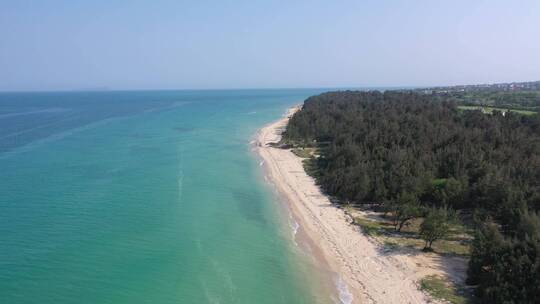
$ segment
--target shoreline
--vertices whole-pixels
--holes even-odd
[[[302,106],[296,106],[288,109],[285,116],[259,130],[255,140],[257,154],[261,157],[266,175],[280,195],[284,197],[292,216],[298,224],[298,230],[306,240],[312,250],[309,252],[327,273],[337,275],[332,279],[341,303],[422,303],[433,301],[417,288],[418,270],[410,259],[406,254],[387,254],[372,240],[361,232],[359,228],[351,224],[351,219],[343,210],[334,206],[320,190],[313,178],[307,175],[303,168],[302,159],[287,149],[273,148],[269,144],[280,140],[282,131],[289,119]]]

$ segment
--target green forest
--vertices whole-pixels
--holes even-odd
[[[301,109],[290,119],[282,140],[287,146],[316,148],[317,153],[310,159],[315,168],[310,171],[325,192],[343,204],[377,206],[395,215],[397,229],[411,216],[425,216],[425,222],[422,233],[425,237],[427,250],[443,226],[439,225],[451,214],[459,214],[476,231],[472,242],[467,283],[475,287],[475,299],[481,303],[532,303],[540,298],[540,163],[540,115],[524,115],[512,112],[504,113],[494,110],[487,114],[478,110],[459,110],[464,104],[454,98],[446,98],[440,94],[427,94],[414,91],[342,91],[326,93],[308,98]],[[516,99],[511,99],[508,103],[516,104]]]

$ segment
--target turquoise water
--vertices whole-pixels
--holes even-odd
[[[288,106],[298,103],[319,90],[233,90],[225,91],[86,92],[60,93],[0,93],[0,303],[313,303],[319,301],[307,267],[291,245],[288,229],[278,211],[275,197],[263,181],[257,158],[250,150],[249,142],[258,128],[282,115]]]

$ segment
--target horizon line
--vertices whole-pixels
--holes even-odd
[[[418,88],[429,87],[427,86],[416,86],[412,85],[406,86],[397,86],[393,85],[391,86],[377,85],[375,86],[324,86],[316,87],[318,86],[280,87],[249,87],[243,88],[239,87],[223,88],[144,88],[130,89],[101,87],[96,89],[89,88],[75,89],[61,89],[39,90],[0,90],[0,94],[3,93],[58,93],[81,92],[114,92],[143,91],[214,91],[253,90],[298,90],[321,89],[367,89],[374,88],[372,89],[383,88]]]
[[[375,89],[389,88],[394,89],[410,89],[429,88],[452,87],[484,85],[512,84],[521,83],[529,83],[540,82],[540,80],[532,80],[528,81],[495,82],[471,83],[473,84],[422,85],[362,85],[340,86],[310,86],[288,87],[249,87],[243,88],[239,87],[223,88],[139,88],[135,89],[111,88],[105,86],[93,88],[69,89],[57,89],[43,90],[39,89],[21,90],[0,90],[0,94],[5,93],[58,93],[81,92],[114,92],[143,91],[214,91],[251,90],[298,90],[321,89]]]

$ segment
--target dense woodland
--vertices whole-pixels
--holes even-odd
[[[283,137],[284,142],[297,146],[316,147],[319,155],[311,160],[316,164],[315,178],[325,191],[343,202],[358,204],[370,203],[385,207],[391,206],[390,210],[411,210],[407,206],[419,204],[428,208],[449,208],[465,214],[473,214],[476,231],[470,262],[468,282],[476,287],[477,300],[484,303],[532,303],[540,299],[540,218],[537,214],[540,208],[540,115],[527,116],[513,113],[484,114],[480,111],[461,111],[454,99],[408,91],[367,92],[346,91],[327,93],[307,98],[302,109],[291,118]]]

